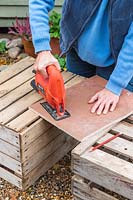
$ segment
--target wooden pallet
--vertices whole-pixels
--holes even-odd
[[[72,152],[72,169],[74,173],[72,184],[73,195],[75,200],[125,200],[130,199],[128,200],[133,200],[133,124],[132,126],[133,120],[133,116],[130,116],[129,118],[122,121],[115,126],[103,137],[97,141],[97,145],[98,144],[104,141],[109,138],[114,134],[119,132],[123,134],[119,137],[104,145],[105,146],[92,152],[89,151],[92,144],[89,140],[79,144]]]
[[[28,57],[11,66],[7,69],[0,73],[0,140],[0,177],[8,181],[21,189],[25,189],[31,185],[36,180],[47,170],[67,153],[77,145],[77,141],[63,132],[54,127],[50,124],[42,119],[27,108],[33,103],[38,101],[42,98],[31,88],[30,83],[34,75],[32,72],[32,66],[34,62],[34,58]],[[72,85],[82,80],[83,79],[79,77],[67,72],[63,72],[63,76],[66,83],[66,87],[70,87]]]

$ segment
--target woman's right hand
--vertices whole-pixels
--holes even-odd
[[[40,52],[39,52],[35,62],[33,66],[36,71],[39,70],[46,78],[47,76],[47,74],[46,67],[53,64],[54,65],[60,70],[60,66],[57,59],[52,55],[51,51],[42,51]]]

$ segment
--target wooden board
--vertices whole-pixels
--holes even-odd
[[[0,177],[9,182],[21,189],[22,189],[22,179],[14,174],[13,174],[0,166]]]
[[[8,68],[1,72],[0,79],[0,84],[4,83],[5,82],[21,72],[29,67],[34,63],[35,59],[31,57],[25,57],[27,58],[23,59],[20,61],[14,64]]]
[[[24,178],[25,182],[23,188],[27,188],[32,184],[41,176],[50,168],[57,162],[72,149],[77,145],[77,141],[68,135],[67,134],[65,143],[58,148],[55,152],[51,154],[48,158],[44,160],[35,168],[25,177]]]
[[[67,111],[71,113],[71,117],[68,118],[57,122],[49,115],[41,105],[40,102],[43,102],[41,101],[36,103],[29,107],[33,110],[33,111],[46,120],[57,127],[73,137],[78,140],[81,141],[87,137],[90,137],[102,130],[104,130],[113,125],[132,114],[133,97],[131,93],[125,90],[122,95],[116,110],[113,112],[108,113],[108,115],[103,115],[99,116],[95,114],[91,114],[90,111],[92,105],[88,105],[88,100],[97,92],[101,90],[105,86],[106,82],[105,80],[97,76],[93,77],[83,81],[68,89],[67,88],[66,107]]]
[[[85,178],[107,189],[123,196],[130,199],[131,200],[133,200],[133,192],[132,188],[133,184],[133,164],[117,157],[105,152],[98,149],[97,151],[91,152],[87,151],[81,156],[80,157],[75,154],[73,154],[72,163],[72,167],[74,174],[76,174]]]
[[[72,186],[74,198],[75,196],[81,200],[95,200],[93,199],[98,200],[119,200],[119,199],[114,197],[111,195],[104,192],[97,188],[96,187],[93,183],[88,181],[81,177],[77,175],[74,175],[72,179]]]

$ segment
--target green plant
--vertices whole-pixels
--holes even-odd
[[[26,39],[26,40],[30,40],[31,41],[32,36],[31,31],[29,19],[28,15],[27,17],[21,20],[20,20],[16,17],[15,21],[16,22],[12,23],[12,27],[9,28],[9,32],[8,33],[19,36]]]
[[[50,26],[50,34],[51,38],[58,38],[59,40],[60,34],[60,26],[61,14],[60,14],[56,12],[54,10],[50,16],[49,20]]]
[[[61,69],[61,70],[66,71],[66,57],[61,57],[57,54],[54,55],[55,57],[58,61],[60,65]]]
[[[3,41],[1,42],[0,43],[0,53],[5,53],[6,51],[6,43],[7,42]]]

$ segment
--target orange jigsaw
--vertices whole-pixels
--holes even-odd
[[[35,80],[32,80],[31,82],[31,86],[44,98],[45,102],[41,103],[41,104],[52,117],[57,121],[65,118],[70,117],[70,115],[65,109],[65,98],[66,94],[64,84],[63,78],[60,71],[57,69],[55,65],[49,65],[46,69],[48,76],[47,78],[44,77],[40,71],[33,71],[35,74]]]

